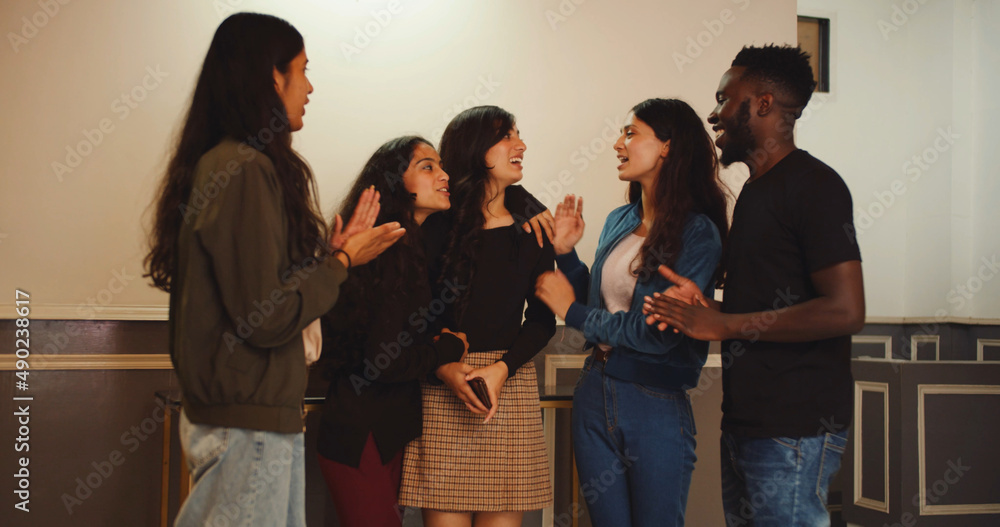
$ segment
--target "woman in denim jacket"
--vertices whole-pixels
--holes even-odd
[[[695,458],[695,428],[687,390],[697,385],[709,344],[647,325],[642,310],[644,299],[673,285],[655,271],[663,263],[694,280],[709,298],[723,276],[719,264],[726,233],[726,199],[719,180],[715,148],[696,112],[681,100],[649,99],[632,108],[614,148],[620,161],[618,179],[629,182],[628,204],[610,212],[600,236],[591,273],[572,248],[583,236],[582,200],[570,195],[557,207],[554,241],[558,271],[541,276],[537,284],[537,295],[570,326],[582,331],[594,353],[587,359],[575,391],[572,431],[581,486],[594,526],[682,525]]]

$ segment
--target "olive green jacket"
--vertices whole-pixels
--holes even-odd
[[[269,158],[245,144],[226,139],[201,157],[197,165],[193,189],[187,204],[182,206],[183,222],[179,237],[178,259],[170,300],[169,331],[171,356],[183,393],[183,409],[192,423],[289,433],[303,431],[301,407],[307,380],[302,329],[332,308],[348,272],[337,259],[296,258],[288,236],[287,221],[278,177]]]

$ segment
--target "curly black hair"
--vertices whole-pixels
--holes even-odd
[[[771,44],[760,47],[746,46],[734,58],[731,67],[745,67],[741,80],[760,83],[773,92],[778,103],[785,107],[797,119],[801,114],[803,108],[808,104],[816,84],[809,61],[810,55],[797,47]]]
[[[331,379],[339,372],[353,368],[360,364],[372,317],[376,317],[383,303],[399,302],[414,289],[413,283],[428,280],[420,230],[414,219],[414,201],[403,183],[403,177],[412,160],[415,149],[422,144],[431,146],[430,141],[418,136],[403,136],[391,140],[380,146],[363,167],[341,205],[339,213],[345,224],[349,221],[363,192],[372,186],[381,194],[380,209],[376,225],[397,221],[406,229],[406,235],[369,264],[351,269],[347,279],[341,286],[340,297],[332,310],[324,316],[327,328],[325,348],[337,350],[338,355],[324,355],[322,368],[327,379]]]

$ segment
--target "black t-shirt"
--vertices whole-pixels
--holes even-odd
[[[745,185],[736,204],[725,259],[727,273],[722,311],[728,313],[770,312],[757,323],[764,327],[781,314],[772,312],[818,297],[809,274],[839,263],[861,258],[854,232],[851,195],[845,183],[835,171],[801,149],[787,155],[765,175]],[[851,373],[851,340],[849,335],[811,342],[783,343],[759,341],[759,330],[751,325],[743,329],[745,339],[723,341],[723,431],[758,437],[800,437],[840,431],[850,424],[853,401],[853,381]]]

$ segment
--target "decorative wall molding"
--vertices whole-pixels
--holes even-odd
[[[882,344],[885,350],[883,358],[888,359],[892,359],[892,337],[884,335],[854,335],[850,338],[852,339],[852,344]]]
[[[169,354],[42,354],[34,353],[27,358],[30,367],[29,371],[50,370],[172,370],[173,366]],[[16,362],[18,358],[13,354],[0,354],[0,371],[16,370]]]
[[[575,369],[579,370],[583,367],[585,359],[591,354],[584,353],[582,354],[546,354],[544,362],[544,370],[543,382],[545,386],[555,386],[557,370],[562,369]]]
[[[889,383],[883,383],[864,381],[855,381],[854,419],[855,417],[854,436],[855,453],[854,458],[854,504],[863,507],[888,514],[889,510],[890,482],[889,461],[890,457],[889,444],[890,426],[889,419]],[[863,447],[862,396],[864,392],[882,393],[884,404],[883,413],[884,419],[882,424],[885,436],[884,453],[885,464],[884,469],[884,477],[885,487],[884,491],[885,501],[881,501],[863,496],[862,481],[862,473],[863,461],[862,457]]]
[[[956,324],[977,325],[1000,325],[1000,318],[949,317],[936,317],[932,316],[922,317],[882,317],[874,316],[872,317],[866,317],[865,323],[868,324]]]
[[[590,353],[580,354],[546,354],[544,360],[543,385],[555,387],[558,369],[569,369],[580,370],[583,366],[586,359]],[[554,455],[555,445],[555,426],[556,408],[551,408],[542,408],[543,418],[543,438],[546,448],[551,484],[555,486],[555,459]],[[554,504],[542,510],[542,525],[553,525],[554,509]]]
[[[934,361],[940,361],[940,335],[913,335],[910,342],[910,361],[918,361],[917,355],[919,344],[934,344],[935,350]]]
[[[984,347],[1000,347],[1000,339],[981,339],[977,339],[977,361],[984,362]]]
[[[168,321],[169,306],[163,305],[112,305],[95,307],[82,304],[46,304],[32,302],[29,318],[33,320],[99,320],[103,321],[108,320],[115,321],[119,320],[140,321]],[[14,304],[0,307],[0,320],[18,318]]]
[[[945,505],[936,505],[928,503],[927,498],[926,463],[926,443],[925,396],[941,394],[976,395],[1000,395],[1000,386],[994,385],[929,384],[918,384],[917,388],[918,396],[918,454],[919,494],[919,512],[921,516],[942,515],[991,514],[1000,514],[1000,503]]]

